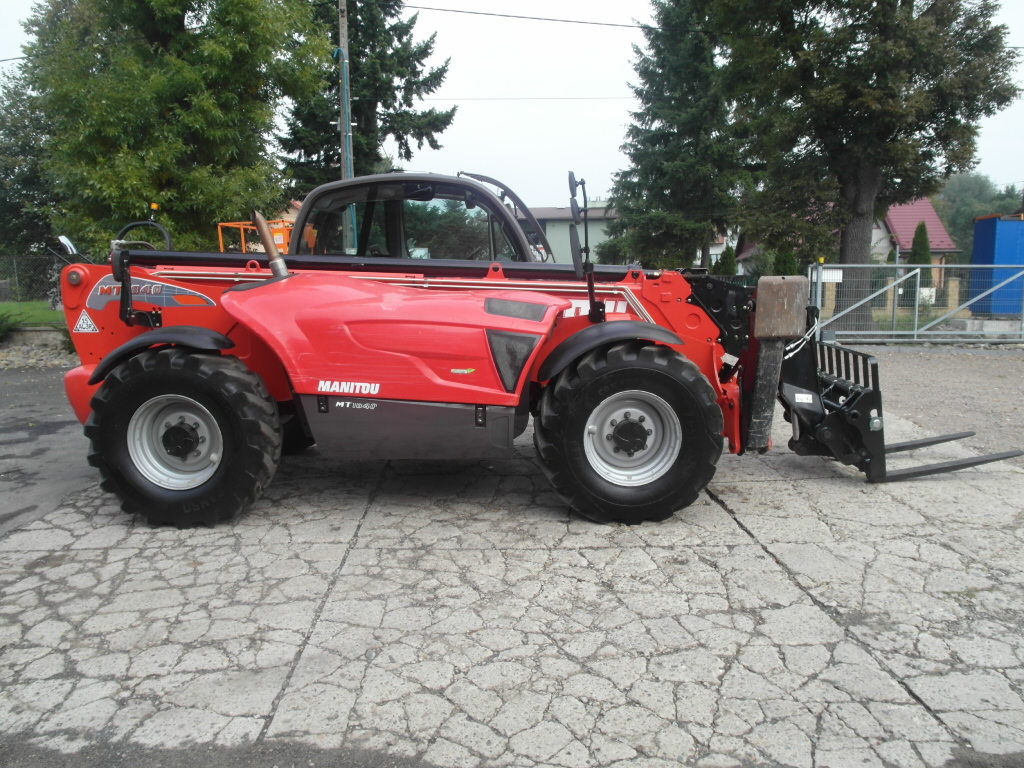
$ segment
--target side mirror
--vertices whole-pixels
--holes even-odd
[[[570,207],[572,218],[573,224],[579,225],[581,222],[580,208],[575,198],[570,198]]]
[[[113,277],[118,283],[122,283],[125,271],[124,263],[127,255],[125,250],[119,249],[111,253],[111,269]]]
[[[67,256],[74,256],[78,255],[78,251],[70,239],[63,235],[59,235],[58,239]]]
[[[575,274],[578,280],[582,280],[584,275],[581,248],[578,232],[575,224],[569,226],[569,242]]]
[[[576,192],[579,185],[576,179],[574,172],[570,171],[568,174],[568,180],[570,192],[572,198],[576,198]]]

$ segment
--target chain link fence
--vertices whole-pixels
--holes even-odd
[[[14,317],[20,326],[52,325],[63,321],[59,295],[59,275],[66,262],[57,256],[0,255],[0,314]]]
[[[847,342],[953,342],[976,341],[1021,343],[1024,339],[1024,265],[949,265],[919,266],[874,264],[870,265],[824,265],[809,267],[812,302],[820,308],[820,332],[823,338]]]

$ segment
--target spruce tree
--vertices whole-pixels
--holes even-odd
[[[363,175],[380,170],[382,142],[389,136],[397,141],[399,158],[408,161],[413,156],[412,145],[440,148],[437,136],[451,125],[457,108],[415,110],[416,101],[438,90],[447,75],[448,63],[429,69],[424,62],[433,53],[435,36],[418,43],[412,38],[418,15],[402,20],[402,0],[380,0],[370,3],[347,0],[351,111],[354,174]],[[341,178],[341,162],[339,122],[339,74],[336,62],[325,62],[320,71],[321,86],[315,97],[293,104],[286,122],[286,133],[278,137],[289,182],[289,194],[299,198],[315,186]],[[331,2],[314,5],[317,22],[316,35],[335,44],[338,39],[338,14]]]
[[[926,224],[922,221],[918,224],[913,237],[911,253],[908,263],[915,266],[932,265],[929,237]],[[921,268],[920,287],[931,287],[933,283],[932,278],[932,270]]]
[[[613,237],[620,238],[628,260],[650,267],[690,267],[698,250],[702,253],[702,266],[708,266],[708,249],[714,234],[724,232],[736,204],[737,171],[736,148],[726,135],[729,110],[717,78],[713,40],[705,30],[707,20],[695,11],[691,0],[654,0],[654,26],[645,29],[646,50],[636,49],[638,84],[632,87],[641,107],[634,114],[623,149],[632,165],[616,175],[610,202],[620,215],[610,228]]]
[[[731,245],[727,245],[712,268],[711,273],[716,275],[727,276],[735,276],[737,273],[737,264],[735,254],[735,248]]]

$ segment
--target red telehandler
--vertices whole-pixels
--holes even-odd
[[[557,262],[538,222],[514,192],[488,176],[393,173],[331,183],[315,189],[302,204],[284,257],[277,253],[272,232],[254,211],[265,253],[174,252],[167,232],[155,222],[130,223],[114,239],[108,264],[76,263],[62,270],[61,286],[66,318],[81,364],[66,375],[66,393],[91,442],[89,460],[128,512],[144,514],[151,524],[206,525],[231,517],[258,498],[273,477],[282,455],[312,447],[341,459],[507,459],[532,415],[538,463],[566,505],[591,519],[631,524],[663,519],[694,501],[711,479],[721,452],[767,451],[776,399],[794,428],[790,446],[800,454],[829,456],[862,469],[873,483],[950,471],[1022,454],[1017,451],[891,472],[885,469],[885,454],[954,439],[963,435],[885,446],[877,366],[869,355],[815,341],[806,278],[762,278],[756,290],[691,269],[680,272],[593,264],[573,225],[568,252]],[[573,218],[587,220],[586,184],[570,174]],[[142,226],[162,231],[163,247],[123,238]]]

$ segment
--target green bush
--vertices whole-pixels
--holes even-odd
[[[52,326],[60,335],[61,339],[59,347],[62,351],[69,354],[76,354],[77,351],[69,329],[66,324],[61,324]]]
[[[6,341],[11,334],[21,325],[21,318],[13,313],[5,312],[0,311],[0,342]]]
[[[777,252],[774,261],[774,274],[782,276],[791,276],[799,274],[798,264],[794,253],[788,250]]]

